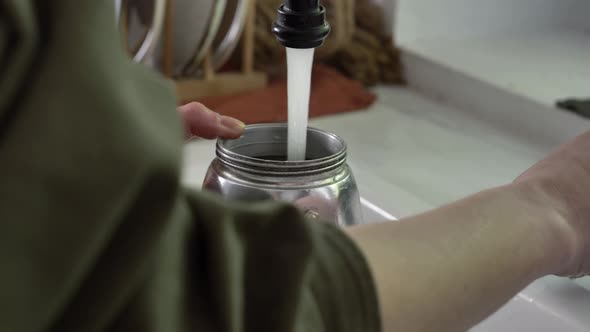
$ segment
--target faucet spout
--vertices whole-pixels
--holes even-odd
[[[291,11],[298,12],[306,12],[319,10],[320,6],[319,4],[319,0],[286,0],[284,4],[285,8]]]
[[[279,7],[278,11],[277,20],[274,22],[272,30],[280,43],[286,47],[304,49],[320,47],[324,42],[330,31],[330,27],[326,19],[326,15],[325,8],[321,5],[319,0],[285,0],[284,4]]]

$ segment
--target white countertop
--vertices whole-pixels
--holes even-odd
[[[542,104],[552,107],[557,100],[568,98],[587,98],[589,94],[588,84],[590,75],[590,33],[579,28],[547,26],[498,33],[457,40],[449,40],[442,38],[417,41],[407,46],[413,52],[429,58],[467,75],[486,81],[493,85]]]
[[[398,217],[419,213],[484,189],[508,183],[525,170],[548,153],[548,149],[518,137],[476,118],[474,114],[444,106],[406,89],[380,87],[375,90],[379,97],[378,102],[368,111],[326,117],[312,120],[311,126],[328,130],[344,138],[348,146],[348,161],[355,175],[362,196],[378,206]],[[516,298],[513,302],[543,300],[542,304],[554,314],[553,306],[557,306],[577,320],[579,315],[586,316],[590,309],[590,293],[579,294],[573,299],[568,299],[566,294],[555,294],[557,288],[577,289],[584,290],[568,280],[549,278],[533,284],[528,292]],[[209,163],[214,157],[214,143],[200,140],[186,144],[184,182],[199,188]],[[579,326],[590,328],[590,320],[582,317]],[[497,331],[483,327],[479,331]],[[516,328],[509,331],[521,331]]]

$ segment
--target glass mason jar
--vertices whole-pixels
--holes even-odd
[[[218,140],[216,148],[216,158],[212,161],[203,184],[203,188],[220,194],[230,200],[252,201],[273,200],[288,202],[298,206],[308,217],[334,223],[341,226],[346,226],[361,223],[360,197],[354,177],[346,161],[346,144],[341,138],[331,133],[313,128],[308,128],[306,157],[305,161],[287,161],[287,124],[259,124],[247,126],[242,137],[235,140]]]

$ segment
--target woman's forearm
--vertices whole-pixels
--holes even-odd
[[[511,185],[483,192],[448,206],[398,222],[371,225],[354,228],[348,231],[364,252],[372,269],[377,286],[385,331],[402,331],[406,332],[423,331],[464,331],[492,313],[528,284],[541,276],[553,273],[558,273],[563,260],[569,253],[566,244],[567,228],[562,225],[561,216],[533,189],[522,186]]]

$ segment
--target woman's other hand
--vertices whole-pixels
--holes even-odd
[[[189,138],[196,136],[206,139],[214,139],[219,138],[232,139],[239,138],[243,133],[245,125],[244,123],[232,117],[224,116],[212,111],[202,104],[197,102],[192,102],[177,108],[184,121],[186,130],[186,137]]]

